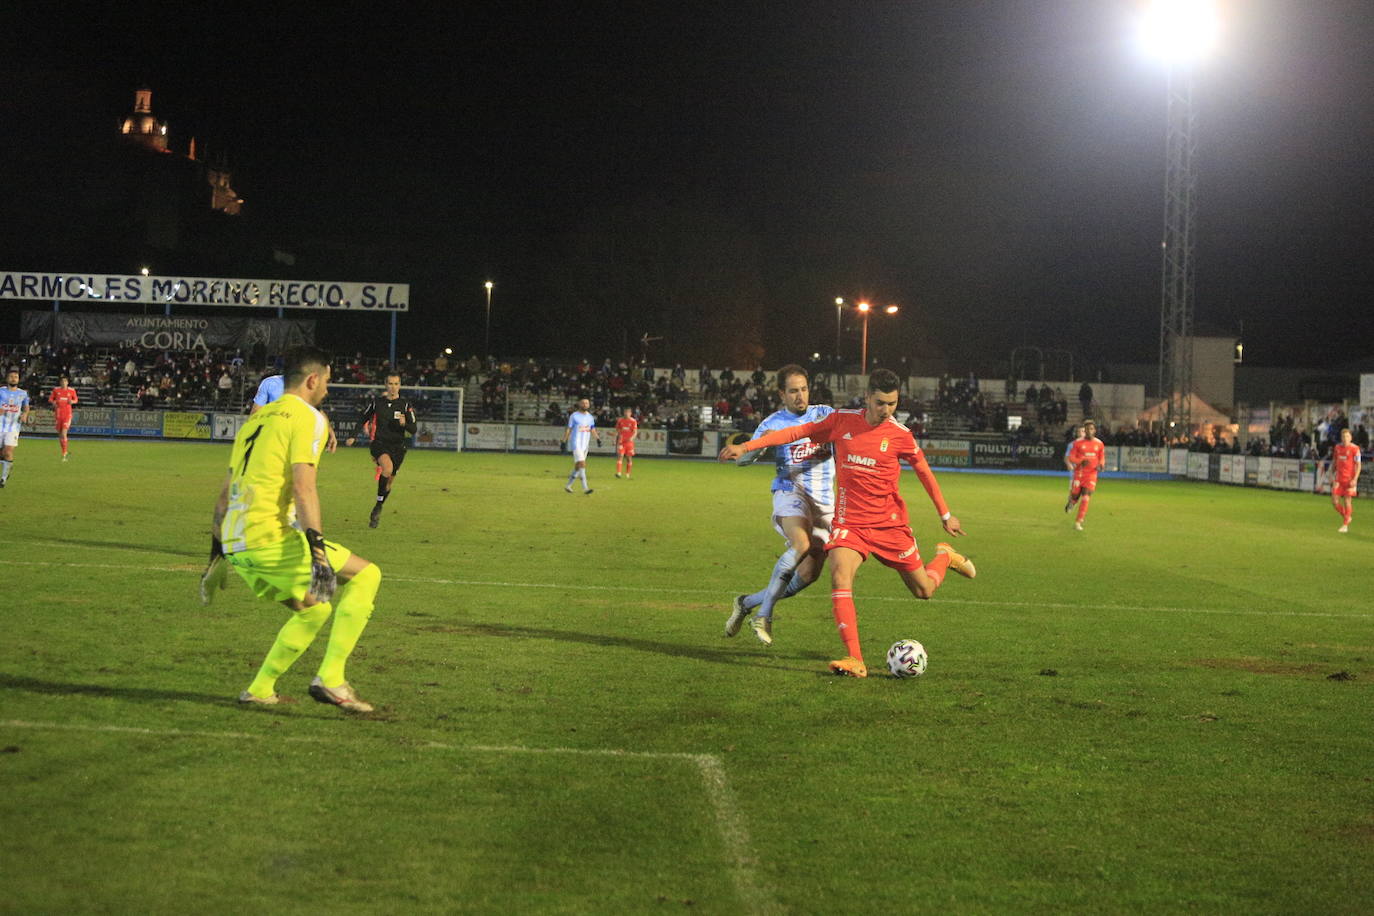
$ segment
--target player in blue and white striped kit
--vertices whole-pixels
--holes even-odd
[[[767,646],[772,644],[772,614],[775,603],[804,589],[819,576],[825,556],[823,547],[830,534],[834,497],[834,463],[830,446],[803,439],[777,448],[776,472],[772,482],[773,525],[789,544],[777,561],[767,586],[753,594],[736,596],[724,629],[725,636],[734,636],[751,609],[759,609],[750,622],[756,637]],[[821,420],[834,411],[829,405],[809,405],[809,379],[805,368],[791,363],[778,371],[778,384],[784,407],[770,415],[758,427],[754,436],[773,430]],[[741,465],[753,462],[759,453],[751,451],[738,461]]]
[[[7,372],[5,387],[0,388],[0,487],[4,487],[7,482],[13,462],[13,454],[23,424],[28,422],[30,410],[30,401],[27,391],[19,387],[20,378],[17,370],[12,369]]]

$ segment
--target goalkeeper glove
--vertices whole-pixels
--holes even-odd
[[[227,585],[226,579],[228,570],[228,564],[224,557],[221,540],[216,536],[212,535],[212,544],[208,563],[200,582],[200,598],[203,605],[208,606],[212,603],[215,591],[224,589]]]
[[[305,533],[311,556],[311,576],[309,592],[320,602],[327,602],[331,600],[336,587],[336,575],[329,563],[322,534],[314,529],[306,529]]]

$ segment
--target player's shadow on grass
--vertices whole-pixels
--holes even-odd
[[[204,550],[185,550],[172,547],[139,544],[117,539],[107,540],[87,539],[64,537],[43,536],[39,539],[46,543],[71,545],[69,546],[96,548],[124,551],[138,551],[173,556],[181,556],[202,558],[206,555]]]
[[[664,642],[600,633],[591,633],[503,624],[476,623],[462,628],[481,635],[502,638],[531,638],[583,643],[605,647],[617,647],[720,664],[781,668],[788,670],[811,670],[814,662],[825,657],[814,653],[781,653],[771,649],[766,656],[744,650],[755,648],[751,645],[714,648],[709,646]],[[744,641],[747,634],[742,633],[735,641]],[[805,664],[804,669],[788,662]],[[711,638],[718,637],[718,630],[710,634]]]
[[[85,684],[47,681],[0,672],[0,689],[12,689],[59,696],[77,696],[106,697],[144,702],[186,701],[222,705],[226,704],[226,697],[222,695],[115,685]]]

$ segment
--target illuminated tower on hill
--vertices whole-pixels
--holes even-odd
[[[135,90],[134,110],[122,120],[120,131],[128,140],[158,152],[167,152],[167,123],[159,120],[151,112],[151,89],[145,86]]]

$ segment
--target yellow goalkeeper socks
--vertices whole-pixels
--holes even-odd
[[[332,607],[327,601],[295,613],[281,629],[273,646],[267,655],[257,675],[248,688],[250,693],[262,699],[274,695],[277,679],[288,670],[311,643],[331,613]]]
[[[374,608],[374,600],[381,583],[381,571],[375,564],[369,564],[338,589],[335,599],[336,611],[323,661],[317,673],[325,687],[333,688],[345,683],[345,664],[367,624]]]

